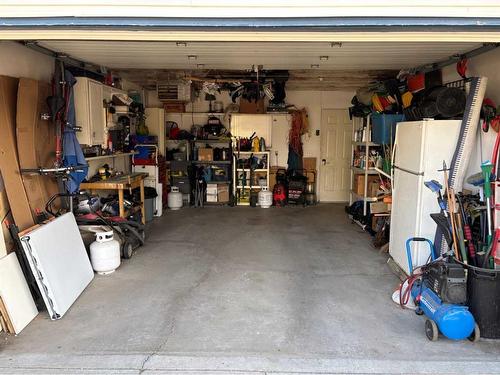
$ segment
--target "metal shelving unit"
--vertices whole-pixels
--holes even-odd
[[[377,175],[379,172],[374,168],[367,167],[369,164],[369,157],[370,147],[377,147],[381,145],[371,142],[371,120],[368,115],[365,132],[365,141],[355,141],[355,132],[363,127],[363,119],[358,117],[353,117],[352,122],[352,134],[351,165],[350,197],[350,206],[354,201],[363,200],[363,214],[367,215],[367,206],[369,202],[377,202],[377,197],[368,197],[368,177],[371,175]],[[354,166],[354,152],[359,147],[365,148],[364,164],[363,168]],[[353,188],[354,180],[355,176],[360,174],[364,175],[364,185],[363,194],[359,195]]]
[[[368,168],[368,169],[356,167],[351,167],[351,171],[355,174],[363,174],[374,175],[378,174],[377,170],[374,168]]]
[[[259,185],[252,185],[252,181],[250,181],[251,168],[238,168],[238,159],[246,159],[253,155],[258,158],[266,157],[266,168],[253,169],[251,173],[256,173],[262,177],[265,173],[266,182],[266,186],[269,190],[270,166],[270,152],[267,151],[263,152],[254,152],[250,151],[246,152],[241,151],[234,154],[233,171],[233,195],[235,198],[237,205],[249,205],[249,201],[240,199],[245,195],[247,189],[250,194],[250,190],[259,190],[263,187]],[[242,180],[240,176],[245,173],[245,181],[249,181],[249,184],[241,184]]]
[[[215,160],[207,161],[193,160],[191,164],[198,166],[212,167],[216,167],[225,168],[228,177],[224,180],[217,180],[205,181],[209,184],[224,184],[228,185],[228,191],[235,190],[231,188],[233,181],[231,177],[232,169],[231,165],[232,163],[232,143],[230,138],[225,138],[223,139],[198,139],[193,141],[193,147],[198,147],[203,144],[209,144],[210,147],[223,146],[231,151],[229,157],[231,158],[228,160]],[[232,198],[230,196],[229,202],[207,202],[205,197],[204,204],[211,205],[225,205],[230,203]]]

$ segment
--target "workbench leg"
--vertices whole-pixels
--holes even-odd
[[[144,180],[142,179],[140,183],[140,191],[141,207],[142,219],[142,223],[144,224],[146,223],[145,214],[145,197],[144,184]]]
[[[118,190],[119,202],[119,213],[120,217],[125,218],[124,200],[124,191],[121,189]]]

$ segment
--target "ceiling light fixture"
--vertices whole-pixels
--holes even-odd
[[[317,69],[321,66],[318,64],[312,64],[310,65],[311,69]]]
[[[185,42],[176,42],[176,46],[179,47],[187,47],[187,43]]]
[[[197,56],[195,55],[188,55],[188,60],[197,60]]]
[[[323,55],[325,56],[321,56],[319,57],[320,61],[327,61],[329,58],[329,56]]]

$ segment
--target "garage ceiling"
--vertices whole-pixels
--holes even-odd
[[[51,41],[38,41],[39,45],[57,52],[65,53],[74,58],[115,69],[135,68],[140,69],[209,69],[240,70],[249,69],[253,65],[260,65],[269,70],[276,69],[299,70],[307,69],[332,70],[398,70],[402,68],[409,68],[442,60],[455,54],[465,52],[481,46],[477,43],[401,42],[351,42],[345,43],[311,42],[149,42],[123,41]]]
[[[145,88],[154,89],[157,82],[166,81],[192,76],[201,78],[213,75],[214,71],[248,71],[254,66],[260,66],[265,70],[287,70],[291,73],[286,88],[297,90],[355,90],[372,82],[395,76],[400,69],[415,67],[446,60],[451,56],[479,48],[481,44],[470,42],[222,42],[91,41],[44,40],[35,42],[40,46],[82,61],[109,68],[122,77]]]

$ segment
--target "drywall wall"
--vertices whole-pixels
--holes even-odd
[[[500,47],[493,50],[470,59],[468,63],[467,76],[471,77],[474,76],[484,76],[488,77],[488,85],[486,93],[486,97],[491,98],[497,105],[500,104],[500,76],[499,72],[500,58]],[[446,82],[462,79],[457,73],[455,65],[451,65],[443,68],[443,80]]]
[[[310,130],[309,135],[304,136],[303,140],[304,148],[304,156],[309,157],[316,157],[318,162],[317,167],[319,171],[321,135],[316,135],[316,131],[321,131],[321,120],[322,110],[327,109],[347,109],[350,105],[350,101],[356,92],[340,91],[287,91],[287,103],[293,104],[299,108],[306,108],[308,111]]]
[[[2,75],[19,78],[20,77],[26,77],[46,82],[50,82],[54,66],[54,59],[50,57],[34,51],[18,43],[12,42],[0,41],[0,75]],[[3,181],[0,175],[0,222],[2,234],[0,240],[5,243],[0,244],[0,257],[3,257],[8,251],[12,249],[13,245],[10,235],[4,224],[4,219],[12,220],[8,201]]]
[[[320,154],[321,132],[316,136],[316,132],[321,130],[321,120],[322,110],[327,109],[346,109],[350,106],[350,102],[355,93],[354,91],[295,91],[287,90],[286,104],[294,104],[297,108],[306,108],[308,112],[310,128],[309,134],[303,137],[304,153],[304,157],[317,157],[317,169],[319,174],[321,156]],[[288,154],[288,129],[280,129],[277,131],[273,131],[273,146],[271,152],[271,165],[287,166],[286,162]],[[209,109],[209,102],[204,100],[203,95],[202,96],[186,106],[186,112],[207,112]],[[162,107],[162,103],[158,99],[155,91],[147,91],[147,107]],[[223,102],[224,108],[232,102],[227,92],[217,96],[216,100]],[[290,126],[285,122],[279,121],[279,126]],[[285,136],[275,138],[274,134],[279,134]],[[275,151],[278,151],[278,160],[276,160]]]
[[[16,42],[4,41],[0,41],[0,75],[12,76],[17,78],[24,77],[47,82],[51,80],[54,68],[54,58],[32,50]]]
[[[492,99],[498,107],[500,104],[500,76],[499,72],[500,56],[500,47],[470,59],[468,65],[467,76],[483,76],[488,78],[486,97]],[[491,129],[486,133],[479,129],[477,135],[477,145],[470,160],[468,170],[466,175],[468,176],[481,171],[480,168],[481,163],[492,159],[492,152],[497,134]],[[443,69],[443,77],[444,83],[461,79],[456,70],[455,64]],[[465,183],[465,187],[473,191],[477,191],[480,189]]]

